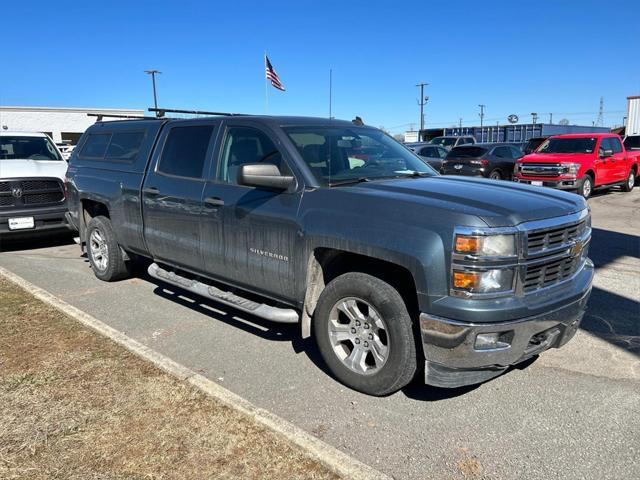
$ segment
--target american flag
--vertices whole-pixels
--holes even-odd
[[[265,59],[266,79],[270,81],[273,87],[282,91],[286,91],[280,80],[271,63],[265,54]]]

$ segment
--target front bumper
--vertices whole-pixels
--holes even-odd
[[[513,180],[518,183],[527,184],[531,185],[533,181],[541,181],[543,186],[563,190],[576,190],[578,187],[578,180],[574,178],[551,179],[547,178],[532,178],[517,176]]]
[[[575,334],[584,314],[591,289],[590,281],[588,288],[579,299],[557,309],[533,316],[511,321],[481,324],[458,321],[421,313],[420,318],[421,335],[426,362],[425,369],[425,383],[440,387],[451,388],[483,382],[500,374],[510,366],[524,361],[550,348],[559,348],[568,342]],[[498,333],[507,345],[498,348],[482,349],[476,347],[476,337],[483,333]]]
[[[58,230],[65,230],[69,228],[65,215],[67,211],[66,203],[47,207],[25,208],[15,209],[7,211],[0,211],[0,234],[5,235],[27,235],[31,232],[49,231]],[[29,229],[9,230],[8,219],[16,217],[34,217],[34,228]]]

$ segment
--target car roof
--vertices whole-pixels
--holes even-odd
[[[518,144],[513,143],[501,142],[495,142],[491,143],[487,142],[488,143],[481,143],[469,144],[461,145],[454,148],[465,148],[482,147],[489,148],[499,146],[514,146],[514,147]]]
[[[591,138],[598,137],[596,138],[611,137],[617,137],[618,135],[610,133],[573,133],[575,134],[570,134],[554,135],[548,138]]]
[[[257,120],[265,123],[282,127],[293,126],[329,126],[354,127],[358,126],[351,121],[325,118],[321,117],[287,116],[249,115],[231,115],[227,116],[221,115],[214,115],[210,116],[184,119],[167,117],[155,119],[133,119],[109,120],[95,123],[106,124],[111,124],[127,122],[145,123],[166,122],[177,123],[207,120],[234,119],[245,118],[253,121]],[[372,128],[376,128],[364,124],[363,127]]]
[[[1,130],[0,132],[0,136],[7,136],[30,137],[47,137],[47,135],[41,132],[33,132],[17,131],[13,131]]]
[[[461,138],[473,138],[473,135],[471,134],[468,134],[464,135],[448,135],[433,137],[436,138],[456,138],[454,139]]]

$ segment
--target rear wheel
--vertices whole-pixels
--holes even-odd
[[[497,169],[495,169],[490,173],[489,178],[493,180],[500,180],[503,178],[502,175],[501,171]]]
[[[117,242],[115,234],[109,218],[102,216],[98,216],[91,219],[87,227],[87,254],[93,271],[96,277],[104,281],[113,281],[125,278],[129,276],[129,266],[124,259],[122,250]]]
[[[587,199],[591,196],[593,189],[593,178],[589,175],[585,175],[583,179],[579,183],[577,193],[580,194],[583,198]]]
[[[344,384],[358,391],[377,396],[388,395],[400,389],[412,380],[416,371],[416,345],[410,316],[401,295],[389,284],[373,276],[357,272],[352,272],[341,275],[329,283],[319,298],[314,317],[314,332],[321,355],[336,378]]]
[[[636,173],[634,169],[632,168],[629,173],[629,174],[625,183],[622,187],[622,191],[627,192],[631,192],[633,189],[635,185],[636,179]]]

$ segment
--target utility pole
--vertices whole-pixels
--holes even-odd
[[[160,112],[158,112],[157,98],[156,89],[155,75],[163,73],[157,70],[145,70],[145,74],[150,74],[152,78],[153,93],[154,101],[154,107],[156,110],[156,116],[160,116]]]
[[[420,107],[420,131],[424,130],[424,105],[426,104],[426,100],[428,100],[428,96],[426,99],[424,96],[424,87],[430,85],[427,83],[420,83],[416,85],[416,87],[420,87],[420,99],[418,103]]]
[[[462,118],[459,118],[459,130],[458,135],[462,135]]]
[[[549,113],[549,124],[553,124],[553,113]]]
[[[535,112],[533,112],[531,113],[532,117],[532,123],[535,125],[537,122],[538,114]]]
[[[479,117],[480,115],[480,127],[482,130],[484,117],[485,116],[484,111],[484,109],[486,105],[482,104],[479,104],[480,110]]]

